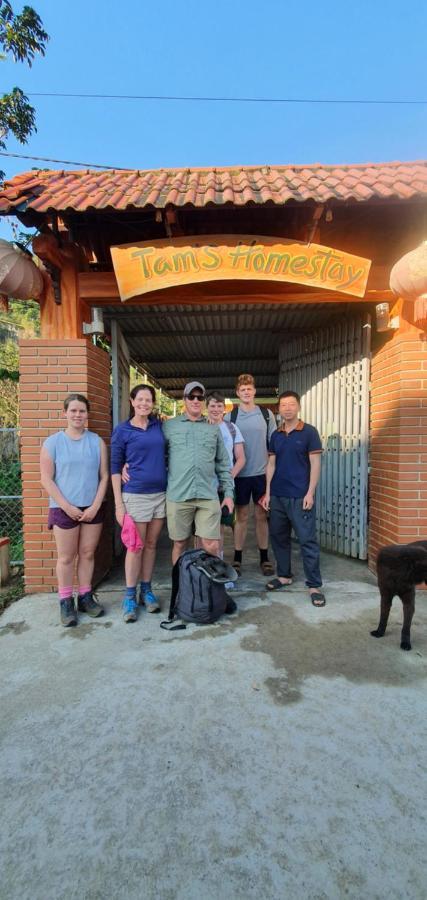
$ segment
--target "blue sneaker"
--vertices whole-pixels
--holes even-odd
[[[160,605],[155,594],[150,590],[143,591],[141,588],[140,597],[140,605],[145,605],[147,612],[155,613],[160,611]]]
[[[135,599],[125,597],[122,604],[124,622],[128,623],[137,621],[137,605]]]

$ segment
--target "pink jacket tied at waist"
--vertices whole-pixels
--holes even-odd
[[[139,533],[135,522],[131,516],[127,513],[125,513],[121,533],[121,539],[128,550],[132,552],[137,552],[142,549],[143,549],[144,545]]]

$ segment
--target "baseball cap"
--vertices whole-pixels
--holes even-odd
[[[194,389],[199,388],[203,394],[204,396],[205,394],[205,388],[200,382],[196,381],[191,381],[185,385],[184,392],[183,397],[184,395],[184,398],[188,397],[189,395]]]

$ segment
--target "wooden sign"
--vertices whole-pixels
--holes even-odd
[[[243,235],[206,235],[183,237],[128,244],[110,247],[116,279],[122,301],[152,291],[184,284],[216,280],[249,280],[289,282],[346,293],[359,297],[364,297],[371,261],[336,249],[313,243],[309,245],[300,242],[263,236]]]

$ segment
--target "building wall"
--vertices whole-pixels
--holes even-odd
[[[424,332],[404,322],[400,330],[378,346],[373,355],[371,375],[371,413],[370,536],[369,559],[373,569],[378,548],[388,543],[405,543],[427,537],[427,343]]]
[[[87,396],[90,403],[89,428],[99,434],[109,444],[111,431],[110,366],[109,355],[86,339],[56,341],[40,339],[20,341],[21,460],[22,464],[25,579],[26,593],[48,592],[56,589],[55,562],[56,556],[53,534],[47,528],[48,497],[40,484],[39,456],[42,443],[49,434],[64,427],[63,402],[68,393],[78,392]],[[98,579],[108,570],[111,560],[112,547],[110,522],[106,521],[97,554],[95,575]]]

